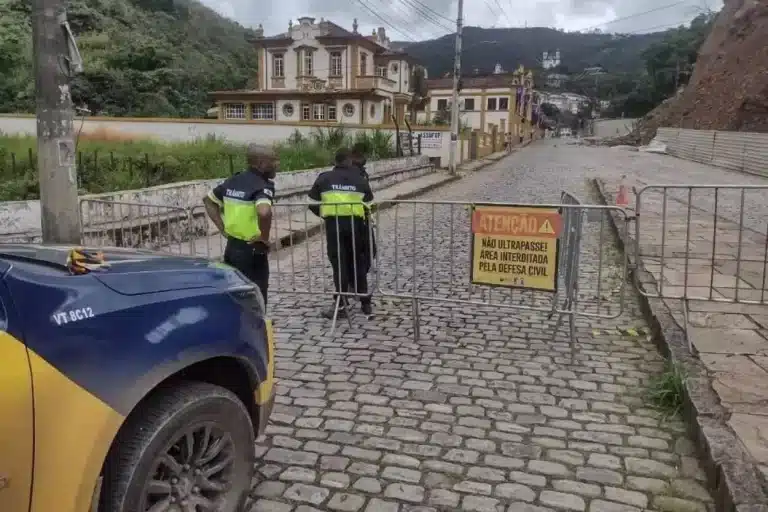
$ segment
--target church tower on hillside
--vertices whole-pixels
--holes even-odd
[[[560,66],[561,62],[561,57],[559,48],[553,53],[543,52],[542,63],[542,67],[545,69],[551,69]]]

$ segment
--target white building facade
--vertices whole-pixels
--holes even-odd
[[[369,36],[358,34],[356,20],[351,32],[331,22],[322,20],[316,23],[313,17],[301,17],[296,24],[290,22],[288,32],[272,37],[260,37],[256,39],[259,63],[255,90],[219,91],[211,93],[218,106],[218,117],[223,120],[239,121],[301,123],[325,125],[339,124],[372,125],[390,124],[395,119],[402,121],[406,105],[411,101],[410,84],[413,60],[403,52],[391,51],[384,27]]]
[[[522,67],[512,73],[496,73],[484,76],[470,76],[462,77],[462,87],[459,98],[459,118],[462,127],[489,133],[489,126],[494,125],[500,132],[519,135],[526,125],[530,127],[538,97],[537,93],[533,90],[533,77],[531,71],[525,71]],[[450,119],[452,95],[452,77],[427,80],[430,98],[425,110],[416,116],[420,123],[440,123]]]
[[[553,105],[562,112],[570,112],[573,114],[577,114],[582,106],[589,104],[589,98],[582,95],[571,93],[541,93],[541,103],[548,103]]]

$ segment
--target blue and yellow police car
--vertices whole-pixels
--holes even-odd
[[[249,493],[254,465],[254,440],[263,432],[274,401],[274,340],[259,290],[237,270],[198,258],[171,257],[154,253],[119,249],[100,252],[51,246],[0,245],[0,511],[5,512],[239,512]]]

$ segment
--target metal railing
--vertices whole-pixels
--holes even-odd
[[[575,316],[617,318],[624,310],[626,258],[616,257],[605,249],[608,234],[606,219],[610,211],[627,220],[623,208],[582,204],[575,195],[565,192],[560,203],[550,205],[435,201],[388,201],[376,204],[370,220],[376,229],[366,230],[356,227],[345,230],[345,218],[325,222],[310,212],[309,207],[317,203],[278,203],[273,206],[270,294],[300,294],[335,297],[337,309],[343,301],[368,295],[412,303],[414,337],[419,337],[423,303],[472,307],[487,307],[538,312],[548,316],[558,315],[557,329],[565,316],[570,320],[570,339],[575,339]],[[84,201],[83,212],[85,230],[101,236],[90,236],[90,244],[141,247],[222,260],[226,242],[206,216],[203,206],[189,209],[147,205],[129,205]],[[355,233],[341,239],[328,231]],[[327,256],[334,253],[339,255],[332,269]],[[368,248],[365,257],[356,257]],[[496,222],[502,231],[494,232]]]
[[[185,208],[150,204],[83,199],[80,203],[80,209],[82,240],[85,245],[125,247],[147,249],[179,254],[188,254],[183,243],[190,238],[189,219],[189,210]]]
[[[637,191],[637,219],[635,227],[635,259],[654,277],[655,283],[636,282],[639,292],[644,295],[669,299],[690,299],[749,304],[767,304],[766,284],[768,280],[768,185],[677,185],[648,185]]]

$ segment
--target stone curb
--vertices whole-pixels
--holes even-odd
[[[380,203],[374,203],[374,209],[379,210],[385,210],[393,206],[396,201],[411,199],[425,194],[433,190],[463,178],[457,174],[456,176],[448,175],[444,180],[434,183],[428,185],[412,191],[384,200]],[[305,229],[292,232],[283,236],[278,240],[271,243],[270,248],[271,251],[282,249],[298,244],[320,232],[322,227],[322,222]]]
[[[685,332],[674,319],[668,306],[660,299],[639,294],[641,309],[653,332],[653,338],[658,348],[667,358],[684,366],[689,375],[685,385],[685,402],[683,414],[705,465],[705,470],[710,484],[714,491],[716,510],[720,512],[768,512],[768,497],[759,470],[736,436],[727,425],[729,413],[722,405],[710,382],[706,369],[699,359],[691,354]],[[618,214],[611,212],[610,225],[621,250],[626,253],[630,264],[634,266],[634,243],[619,226],[622,220]],[[650,289],[657,283],[653,275],[643,268],[635,267],[631,272],[643,288]],[[603,182],[594,178],[591,182],[603,206],[611,204]]]

